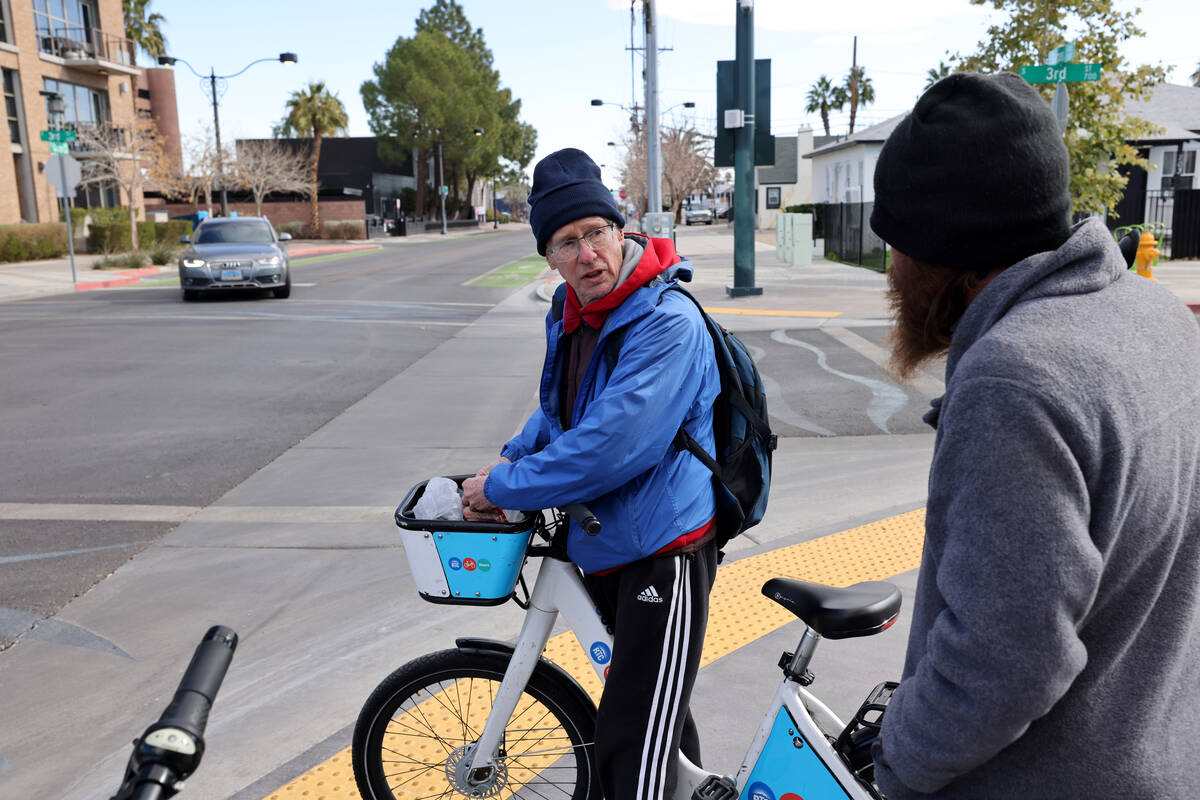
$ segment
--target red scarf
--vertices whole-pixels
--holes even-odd
[[[630,277],[602,298],[582,308],[573,288],[568,284],[563,320],[565,333],[571,333],[577,329],[582,319],[593,329],[601,329],[609,312],[617,307],[635,291],[666,270],[683,259],[676,253],[672,240],[664,238],[652,238],[635,235],[636,239],[644,239],[645,247],[643,255]]]

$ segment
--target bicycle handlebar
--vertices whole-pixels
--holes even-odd
[[[599,535],[602,525],[586,506],[580,503],[575,503],[562,506],[562,510],[572,517],[589,536]]]
[[[204,749],[204,734],[210,709],[227,671],[237,645],[238,636],[232,629],[222,626],[212,626],[197,647],[171,702],[157,721],[151,724],[135,742],[122,785],[112,800],[153,800],[172,797],[178,790],[182,781],[191,775],[199,765]]]

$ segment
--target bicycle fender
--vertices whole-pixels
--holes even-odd
[[[595,716],[596,704],[586,690],[568,673],[555,663],[543,657],[539,657],[534,673],[559,685],[571,694]],[[455,640],[456,649],[468,652],[492,653],[511,657],[515,649],[511,643],[483,638],[460,637]]]

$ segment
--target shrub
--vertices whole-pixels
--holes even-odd
[[[276,226],[277,233],[287,233],[294,238],[301,238],[305,229],[304,223],[296,221],[279,224],[281,225]]]
[[[145,260],[143,254],[125,253],[119,254],[109,254],[93,263],[93,269],[138,269],[145,266]]]
[[[323,223],[324,234],[325,238],[335,239],[365,238],[365,222],[360,220],[342,220]]]
[[[128,226],[129,216],[129,211],[128,207],[121,206],[112,208],[94,208],[85,210],[92,216],[93,223],[104,224],[113,224],[123,222]]]
[[[156,241],[169,243],[174,246],[179,243],[180,238],[186,235],[190,236],[194,228],[192,221],[184,219],[176,219],[161,223],[156,223]]]
[[[156,240],[156,223],[152,221],[136,222],[138,232],[139,248],[152,246]]]
[[[11,262],[44,258],[54,258],[63,256],[68,250],[66,222],[60,223],[28,223],[0,226],[0,261]]]
[[[179,248],[179,244],[175,244],[173,240],[158,240],[151,247],[146,250],[152,264],[160,266],[166,265],[172,262],[175,258]]]
[[[130,231],[128,220],[123,223],[95,223],[90,227],[87,242],[88,252],[97,253],[109,254],[131,250]]]

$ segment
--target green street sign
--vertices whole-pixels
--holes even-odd
[[[65,155],[69,153],[69,145],[65,142],[50,142],[50,150],[52,154],[56,154]]]
[[[1069,43],[1056,48],[1050,52],[1048,59],[1049,65],[1057,65],[1070,63],[1075,60],[1075,47],[1074,43]]]
[[[75,130],[69,129],[61,130],[44,130],[40,132],[40,140],[53,143],[63,143],[77,141],[77,134]]]
[[[1063,64],[1061,65],[1046,65],[1026,66],[1020,68],[1020,76],[1030,83],[1052,83],[1097,81],[1101,78],[1102,70],[1100,64]]]

